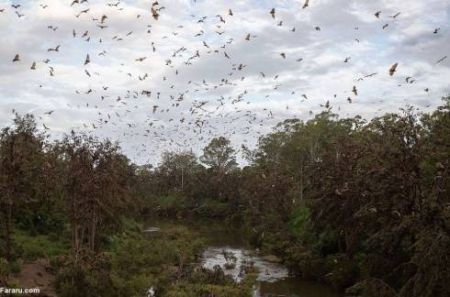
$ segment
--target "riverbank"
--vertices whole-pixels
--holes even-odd
[[[177,220],[157,219],[141,224],[130,221],[126,223],[126,227],[116,234],[106,239],[105,251],[94,256],[95,260],[88,254],[76,264],[70,256],[70,245],[59,237],[54,235],[33,235],[17,230],[16,234],[17,250],[21,251],[14,263],[9,263],[10,275],[5,285],[18,288],[40,287],[42,296],[74,297],[105,296],[146,296],[150,288],[158,296],[171,297],[180,296],[193,297],[214,295],[221,297],[257,297],[269,295],[301,296],[310,297],[336,297],[341,296],[326,286],[290,275],[288,270],[277,257],[264,255],[260,250],[253,249],[248,239],[248,234],[235,227],[226,226],[219,221],[197,220]]]
[[[203,219],[176,219],[159,218],[146,221],[147,226],[160,228],[162,233],[166,229],[175,226],[182,226],[198,233],[203,240],[205,245],[205,249],[202,256],[202,266],[212,270],[216,266],[221,267],[225,275],[231,276],[235,281],[239,282],[247,275],[247,271],[255,272],[256,277],[251,296],[255,297],[266,296],[294,296],[317,297],[338,297],[343,295],[337,290],[333,290],[331,287],[310,279],[308,280],[292,274],[284,263],[281,263],[283,260],[272,254],[264,254],[269,251],[263,251],[252,246],[250,237],[251,233],[245,228],[240,228],[238,224],[224,223],[224,221]]]
[[[241,282],[237,283],[220,269],[209,270],[201,266],[201,258],[205,248],[204,242],[199,234],[181,225],[167,225],[157,234],[148,234],[142,225],[129,220],[121,231],[105,239],[105,247],[103,252],[92,254],[86,253],[77,261],[71,257],[70,249],[64,241],[55,236],[33,235],[18,231],[17,249],[22,252],[16,255],[14,262],[2,262],[1,271],[5,270],[5,278],[2,286],[14,288],[22,288],[37,287],[41,289],[41,296],[78,297],[90,297],[107,296],[112,297],[137,296],[148,296],[149,292],[154,292],[154,296],[175,297],[183,296],[188,297],[208,296],[235,297],[250,297],[256,276],[252,274],[247,275]]]

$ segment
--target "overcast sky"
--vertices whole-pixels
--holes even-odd
[[[113,1],[92,0],[71,6],[72,0],[10,1],[0,0],[0,127],[11,123],[13,109],[21,113],[34,113],[41,129],[46,129],[56,139],[73,128],[119,141],[125,153],[135,162],[157,163],[163,150],[192,150],[197,153],[212,137],[225,135],[237,149],[243,144],[253,147],[260,135],[270,132],[277,123],[288,118],[308,119],[323,110],[327,101],[341,117],[360,115],[367,119],[411,105],[424,111],[431,110],[441,103],[441,97],[450,94],[450,0],[309,0],[309,7],[303,9],[304,0],[267,1],[263,0],[161,0],[153,8],[158,10],[159,19],[152,18],[152,1],[143,0]],[[392,77],[388,71],[395,62],[399,65]],[[275,19],[269,12],[275,7]],[[12,62],[18,53],[20,61]],[[85,65],[87,54],[91,62]],[[36,62],[35,71],[29,68]],[[358,95],[352,92],[354,86]]]

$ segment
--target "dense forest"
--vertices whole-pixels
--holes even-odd
[[[349,296],[450,297],[450,104],[450,98],[444,98],[441,107],[430,113],[420,113],[411,108],[367,120],[358,117],[341,119],[329,109],[307,121],[287,120],[278,124],[270,134],[261,137],[255,150],[242,146],[246,159],[245,166],[237,164],[235,148],[225,137],[213,138],[199,157],[190,151],[164,153],[158,166],[133,164],[122,152],[119,143],[73,132],[55,142],[38,129],[33,115],[16,115],[14,122],[0,132],[0,286],[19,286],[15,278],[26,262],[46,259],[55,278],[53,285],[57,296],[67,297],[108,296],[145,296],[151,286],[155,296],[250,296],[251,275],[238,285],[220,270],[210,271],[197,265],[203,244],[194,231],[175,227],[156,239],[142,236],[142,222],[147,218],[162,217],[178,220],[190,219],[219,221],[239,226],[246,232],[249,242],[264,253],[278,255],[294,274],[325,283]]]

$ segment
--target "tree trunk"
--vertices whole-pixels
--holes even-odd
[[[6,205],[5,214],[5,230],[4,234],[5,240],[5,256],[8,261],[12,259],[12,202],[10,198],[8,198],[7,207]]]
[[[300,201],[303,201],[304,197],[303,198],[304,194],[304,180],[303,163],[303,157],[302,160],[300,168]]]
[[[354,258],[353,257],[357,248],[357,236],[355,232],[353,231],[346,230],[345,233],[346,255],[347,254],[350,258]]]

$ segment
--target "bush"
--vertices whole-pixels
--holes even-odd
[[[39,258],[52,258],[61,255],[65,254],[69,249],[69,244],[60,240],[50,239],[51,235],[43,235],[31,236],[25,232],[19,230],[14,233],[14,240],[20,255],[27,260],[35,260]]]
[[[222,217],[228,213],[229,207],[228,203],[224,202],[215,199],[207,198],[209,199],[205,199],[199,207],[195,209],[195,211],[198,215],[205,216],[211,218],[218,218]]]
[[[290,220],[289,224],[290,230],[297,240],[303,242],[311,242],[311,236],[310,230],[308,226],[310,215],[310,210],[306,207],[299,207],[293,211]]]
[[[75,263],[74,259],[68,258],[66,260],[63,267],[59,267],[55,283],[55,287],[59,297],[88,297],[115,296],[119,297],[113,287],[109,274],[108,258],[103,255],[88,255],[80,261]]]

